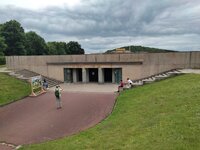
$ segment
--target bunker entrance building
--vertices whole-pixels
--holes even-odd
[[[6,66],[10,69],[17,71],[18,70],[26,69],[54,79],[69,83],[78,83],[76,82],[85,83],[91,82],[98,83],[119,83],[120,79],[124,80],[128,77],[133,80],[144,78],[149,76],[174,69],[193,68],[200,68],[200,52],[171,52],[169,53],[151,53],[135,54],[131,53],[125,54],[97,54],[75,55],[64,55],[42,56],[6,56]]]

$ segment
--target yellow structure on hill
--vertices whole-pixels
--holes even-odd
[[[132,53],[124,48],[118,48],[116,49],[115,49],[114,53]]]

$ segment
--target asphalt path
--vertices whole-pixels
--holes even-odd
[[[115,101],[116,95],[113,93],[77,92],[66,92],[62,93],[62,101],[63,109],[56,109],[56,103],[54,93],[51,91],[36,97],[28,97],[3,107],[0,107],[0,142],[12,143],[14,145],[21,145],[26,144],[39,143],[44,141],[51,140],[75,134],[96,125],[108,116],[112,111]]]

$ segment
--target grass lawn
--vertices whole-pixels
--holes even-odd
[[[112,149],[116,150],[120,149],[141,150],[200,150],[200,75],[188,74],[165,80],[133,89],[125,91],[119,96],[114,110],[111,116],[96,126],[88,130],[72,136],[39,144],[29,145],[22,147],[23,150],[67,150],[65,149],[74,150],[78,150],[87,149],[91,150],[95,149],[104,150]]]
[[[30,94],[31,89],[29,84],[23,81],[22,81],[3,73],[0,73],[0,106],[11,102],[14,101],[18,100]]]

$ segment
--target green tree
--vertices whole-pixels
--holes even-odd
[[[0,65],[4,65],[6,62],[4,54],[5,50],[7,46],[5,43],[5,41],[3,37],[0,37]]]
[[[5,55],[25,55],[25,35],[23,27],[21,27],[21,24],[15,20],[12,20],[5,23],[1,26],[1,31],[0,36],[1,36],[5,39],[5,43],[7,46],[6,50],[5,51]]]
[[[57,42],[58,44],[57,48],[60,53],[65,54],[69,54],[69,52],[67,50],[67,44],[64,42]]]
[[[69,52],[71,54],[84,54],[85,53],[83,48],[82,50],[80,43],[79,45],[79,43],[74,41],[69,41],[71,42],[67,43],[67,49],[66,53]]]
[[[5,43],[5,39],[2,37],[0,37],[0,56],[4,56],[5,51],[7,47],[7,45]]]
[[[66,53],[66,47],[67,49],[66,44],[65,42],[49,42],[47,43],[48,49],[48,54],[51,55],[65,55]]]
[[[26,36],[26,45],[25,43],[26,53],[28,55],[44,55],[48,53],[48,48],[46,43],[44,39],[36,33],[32,31],[29,32],[25,34]]]
[[[56,53],[56,47],[55,42],[49,42],[47,43],[48,49],[48,54],[51,55],[56,55],[57,51]]]

